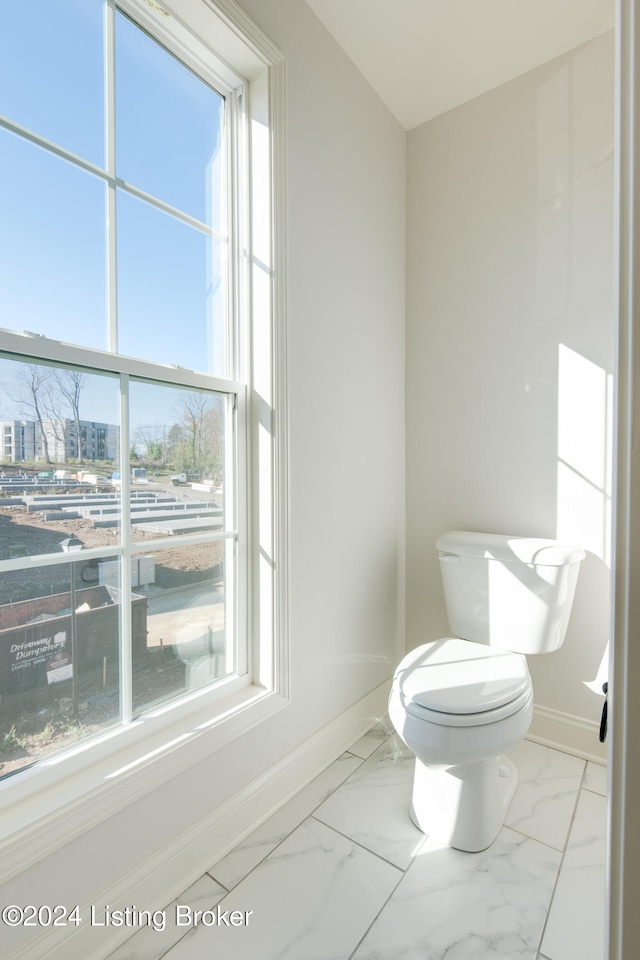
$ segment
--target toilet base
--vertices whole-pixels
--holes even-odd
[[[506,813],[518,783],[517,771],[511,760],[505,756],[495,756],[484,760],[443,768],[432,768],[416,759],[410,816],[416,826],[424,833],[444,844],[468,852],[478,852],[490,846],[503,824]]]

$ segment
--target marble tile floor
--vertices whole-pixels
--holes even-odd
[[[111,960],[293,960],[604,960],[606,777],[603,767],[527,740],[510,754],[519,771],[519,785],[500,835],[488,850],[474,855],[446,848],[420,833],[408,818],[413,759],[383,720],[184,892],[165,912],[169,923],[161,933],[144,926],[110,956]],[[174,921],[176,903],[194,910],[217,910],[238,923],[178,926]]]

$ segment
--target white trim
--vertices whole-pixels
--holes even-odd
[[[182,702],[172,709],[107,733],[98,740],[81,741],[78,746],[26,770],[18,777],[0,783],[0,803],[2,807],[2,856],[0,860],[0,881],[1,885],[183,772],[206,758],[286,706],[282,697],[254,687],[245,687],[230,695],[234,682],[224,685],[224,712],[212,717],[210,692],[194,698],[199,709],[186,711]]]
[[[234,0],[203,0],[204,4],[216,13],[227,29],[235,34],[241,41],[244,47],[249,47],[260,65],[271,67],[284,61],[282,55],[277,47]],[[176,3],[186,4],[186,0],[170,0],[171,7]],[[253,79],[251,74],[247,73],[248,78]],[[192,3],[197,2],[197,0],[187,0]]]
[[[130,412],[129,401],[129,376],[125,374],[120,377],[120,440],[119,467],[121,480],[120,489],[120,505],[122,521],[120,525],[119,578],[123,598],[130,598],[132,593],[131,558],[132,545],[130,516],[131,494],[130,469],[124,465],[129,463],[130,440],[129,421]],[[119,639],[120,661],[119,677],[120,683],[120,722],[126,725],[132,722],[133,710],[133,650],[131,633],[132,625],[131,602],[121,602],[119,606],[119,615],[120,635]]]
[[[136,543],[131,546],[131,553],[133,557],[136,553],[172,549],[178,546],[191,546],[195,544],[230,541],[238,541],[238,532],[232,528],[221,532],[211,532],[180,535],[179,543],[172,537],[154,540],[147,540],[143,543]],[[68,556],[57,553],[36,555],[5,560],[0,560],[0,573],[18,570],[48,566],[59,566],[69,562]],[[105,546],[82,549],[82,560],[101,559],[105,554]],[[122,549],[122,544],[115,543],[106,550],[110,556],[116,557]]]
[[[223,244],[228,243],[228,235],[213,226],[134,185],[116,175],[110,166],[113,161],[111,143],[115,138],[112,115],[111,98],[113,94],[109,85],[106,113],[109,118],[107,135],[108,139],[108,165],[104,168],[41,136],[7,117],[0,115],[0,127],[20,137],[35,146],[45,148],[47,152],[104,181],[109,191],[115,195],[116,188],[175,218],[199,231],[206,236]],[[111,85],[111,77],[107,78]]]
[[[243,81],[242,74],[232,68],[219,52],[215,44],[207,43],[194,28],[189,15],[185,21],[180,15],[186,8],[185,0],[181,0],[180,7],[168,2],[161,4],[151,4],[146,0],[115,0],[116,8],[163,46],[175,57],[223,96],[229,96]]]
[[[106,191],[105,229],[106,233],[106,297],[107,319],[107,349],[116,354],[118,350],[118,308],[117,285],[117,188],[115,177],[116,172],[115,61],[115,8],[112,0],[105,5],[104,11],[105,49],[104,53],[105,63],[104,91],[105,101],[105,155],[103,159],[108,178],[105,185]]]
[[[203,874],[337,758],[386,714],[389,684],[385,682],[288,754],[277,763],[167,845],[160,845],[152,857],[80,906],[80,916],[89,917],[89,904],[144,904],[144,909],[162,909]],[[100,960],[113,951],[132,933],[129,929],[99,928],[99,942],[87,924],[77,928],[69,927],[65,941],[58,938],[60,930],[44,932],[40,939],[14,954],[9,960],[65,960],[72,955],[89,960]]]
[[[274,340],[272,356],[275,412],[274,499],[274,536],[278,563],[274,595],[275,623],[274,678],[275,688],[285,697],[289,697],[289,641],[288,630],[290,606],[289,576],[287,563],[289,555],[290,505],[288,486],[290,453],[289,442],[289,411],[287,387],[287,373],[286,258],[285,207],[286,157],[285,117],[286,113],[286,64],[282,58],[271,67],[269,89],[272,161],[272,245],[274,268],[272,298]]]
[[[193,388],[228,394],[236,394],[246,390],[245,384],[233,379],[226,379],[202,372],[191,370],[171,364],[164,364],[69,343],[26,331],[18,332],[0,327],[0,352],[11,353],[17,360],[26,357],[47,363],[57,363],[74,367],[87,368],[99,374],[127,374],[135,378],[152,382],[160,382],[169,386]]]
[[[609,830],[607,942],[606,956],[611,960],[625,960],[638,954],[640,939],[640,919],[636,894],[639,878],[640,831],[638,825],[638,792],[640,785],[638,734],[640,723],[639,669],[640,665],[640,598],[638,592],[640,538],[640,249],[638,244],[640,176],[640,100],[638,96],[640,33],[640,22],[636,0],[617,0],[616,21],[617,112],[616,117],[616,239],[618,338],[616,373],[617,399],[614,546],[614,584],[612,661],[609,676],[610,717]]]
[[[533,720],[526,738],[599,764],[605,764],[607,755],[606,745],[599,742],[599,723],[546,707],[534,706]]]

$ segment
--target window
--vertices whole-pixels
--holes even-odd
[[[95,743],[95,757],[108,756],[116,734],[128,745],[159,735],[170,725],[189,741],[248,703],[283,691],[283,546],[284,442],[276,317],[278,274],[273,262],[272,166],[274,51],[239,12],[195,0],[172,9],[146,0],[37,0],[4,5],[0,49],[0,416],[4,438],[0,480],[0,778],[35,764],[55,778],[47,758],[71,757],[65,769],[72,772],[74,750]],[[238,23],[252,35],[238,56]],[[226,37],[232,37],[223,61],[212,49]]]

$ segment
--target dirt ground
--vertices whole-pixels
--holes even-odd
[[[104,548],[105,560],[112,556],[111,551],[118,543],[118,531],[112,528],[92,528],[90,520],[78,519],[45,521],[43,513],[28,513],[26,507],[14,506],[2,507],[0,499],[0,559],[61,553],[60,542],[71,536],[77,537],[86,548]],[[220,543],[192,545],[186,548],[177,544],[156,553],[156,585],[165,588],[194,584],[206,578],[214,564],[222,559],[222,547]],[[51,566],[25,571],[6,572],[2,576],[0,587],[0,604],[69,590],[69,565],[64,563],[59,566]],[[85,586],[98,581],[97,561],[83,564],[81,553],[67,555],[69,560],[73,557],[75,564],[82,565],[79,575]],[[145,542],[159,539],[157,534],[144,532],[139,525],[133,525],[131,531],[132,542],[144,550]]]
[[[119,700],[116,675],[106,677],[108,683],[103,687],[103,676],[98,672],[84,678],[78,693],[77,715],[75,715],[72,683],[59,684],[60,690],[51,688],[39,696],[37,700],[23,702],[12,710],[10,706],[0,714],[0,779],[25,767],[75,742],[99,734],[119,720]],[[150,650],[144,664],[135,669],[134,690],[134,708],[149,707],[152,703],[169,700],[184,690],[185,666],[173,654],[170,648]]]

